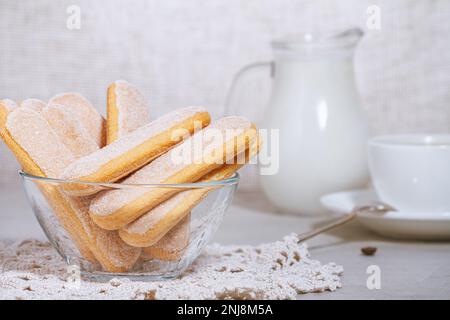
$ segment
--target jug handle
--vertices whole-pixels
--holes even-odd
[[[225,102],[225,114],[230,116],[231,112],[230,111],[232,98],[235,96],[236,89],[238,86],[240,81],[243,79],[244,75],[246,75],[250,72],[255,72],[253,71],[259,70],[263,68],[270,68],[270,75],[272,79],[275,74],[275,65],[274,61],[260,61],[262,62],[257,62],[246,65],[239,70],[234,76],[229,90]]]

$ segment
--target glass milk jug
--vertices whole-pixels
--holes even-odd
[[[306,215],[322,213],[324,210],[320,203],[320,198],[327,193],[365,187],[369,183],[366,152],[366,142],[368,138],[368,126],[354,79],[353,58],[354,49],[363,35],[359,29],[351,29],[343,32],[331,35],[304,34],[298,37],[285,39],[273,42],[274,62],[257,63],[247,66],[239,73],[235,80],[239,80],[241,76],[250,71],[267,67],[271,70],[273,80],[270,101],[264,112],[261,120],[258,124],[258,128],[278,131],[278,141],[269,138],[264,141],[262,153],[270,153],[270,158],[279,160],[278,170],[259,177],[262,188],[269,200],[277,207],[282,210]],[[233,84],[228,101],[237,87]]]

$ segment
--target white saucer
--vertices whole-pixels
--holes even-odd
[[[357,218],[364,226],[382,235],[390,237],[405,239],[428,240],[446,240],[450,239],[450,212],[435,213],[391,211],[382,216],[378,216],[369,214],[362,214]],[[374,190],[364,189],[358,190],[339,192],[326,195],[321,198],[322,205],[328,209],[341,215],[350,213],[355,206],[366,205],[370,204],[378,200]]]

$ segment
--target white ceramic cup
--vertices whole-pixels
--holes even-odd
[[[374,187],[380,200],[392,206],[401,211],[419,212],[450,212],[450,134],[407,134],[403,135],[381,136],[373,138],[368,142],[369,166]]]

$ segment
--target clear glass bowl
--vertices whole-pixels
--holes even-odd
[[[222,220],[224,214],[231,202],[239,181],[238,173],[227,179],[218,181],[186,184],[161,184],[135,185],[116,183],[102,183],[69,181],[39,177],[20,172],[25,189],[35,215],[45,234],[53,246],[69,266],[73,266],[79,269],[81,275],[90,279],[102,281],[121,276],[136,280],[158,280],[176,277],[182,274],[200,254],[202,250],[217,230]],[[108,272],[98,263],[88,258],[86,254],[82,254],[69,234],[63,227],[60,219],[64,212],[54,205],[54,198],[48,192],[64,193],[64,185],[75,183],[98,187],[103,190],[110,189],[136,188],[150,190],[150,188],[166,188],[181,191],[200,189],[207,191],[205,198],[191,209],[190,216],[184,220],[188,228],[186,232],[187,236],[185,244],[174,257],[166,258],[150,258],[142,254],[131,269],[126,272]],[[75,197],[68,197],[75,200]]]

